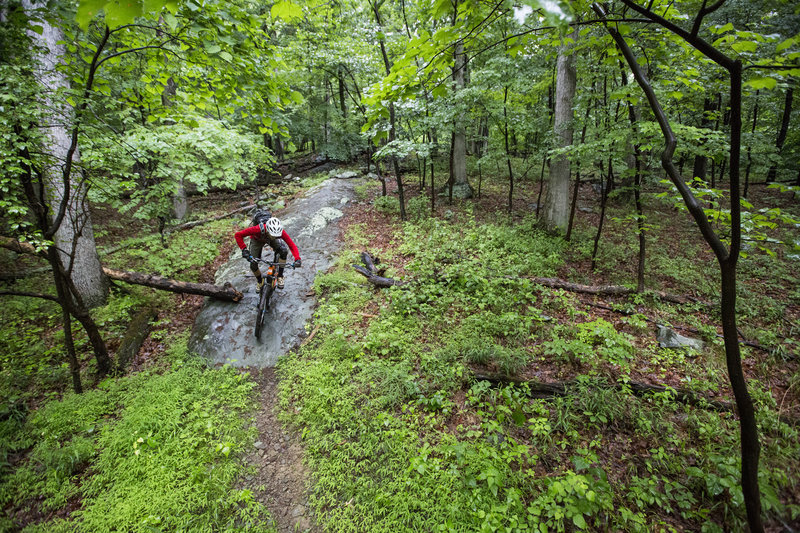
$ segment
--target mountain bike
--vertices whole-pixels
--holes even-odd
[[[271,262],[258,258],[253,258],[255,261],[268,267],[266,272],[262,272],[264,283],[258,300],[255,328],[255,337],[260,340],[260,337],[269,307],[270,299],[276,287],[278,267],[282,263],[276,262]],[[293,264],[288,262],[283,265],[286,268],[296,268]]]

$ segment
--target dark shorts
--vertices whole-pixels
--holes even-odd
[[[271,239],[264,241],[254,238],[250,239],[249,247],[250,253],[255,257],[260,258],[265,245],[269,245],[275,253],[275,257],[273,261],[280,259],[281,262],[285,262],[288,256],[289,250],[287,245],[282,239],[278,238]]]

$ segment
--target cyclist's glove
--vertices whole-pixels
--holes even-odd
[[[241,250],[242,252],[242,257],[250,261],[252,260],[252,256],[250,252],[247,248]]]
[[[294,261],[293,266],[294,268],[298,268],[301,267],[301,259],[298,259]]]

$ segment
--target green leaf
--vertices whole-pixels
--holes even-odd
[[[757,49],[757,43],[753,41],[739,41],[730,45],[732,49],[739,53],[748,52],[755,52]]]
[[[586,528],[586,524],[585,519],[584,519],[582,514],[577,514],[573,516],[573,521],[574,525],[580,529],[584,529]]]
[[[219,52],[220,52],[221,48],[218,44],[214,43],[209,42],[211,41],[206,41],[204,44],[206,52],[209,54],[215,54]]]
[[[165,0],[143,0],[143,13],[154,13],[159,14],[163,9],[165,4]]]
[[[135,18],[143,15],[143,4],[142,0],[124,0],[121,2],[106,2],[104,9],[106,16],[106,24],[112,29],[133,22]]]
[[[300,6],[291,2],[286,1],[282,1],[277,3],[271,8],[270,13],[273,18],[279,18],[291,23],[296,20],[302,20],[303,16],[302,10]]]
[[[776,52],[780,52],[790,47],[795,44],[797,40],[795,36],[791,38],[787,39],[780,43],[776,48]]]
[[[86,30],[90,21],[102,11],[106,3],[106,0],[80,0],[78,6],[76,16],[76,20],[82,29]]]
[[[764,89],[773,89],[777,86],[777,81],[775,78],[767,77],[762,77],[760,78],[756,78],[746,81],[745,84],[746,85],[753,88],[757,90]]]
[[[725,25],[720,27],[713,28],[712,27],[711,32],[717,34],[721,34],[726,32],[731,31],[735,28],[734,27],[732,23],[729,23]]]
[[[163,14],[163,16],[164,20],[169,28],[173,30],[177,27],[178,23],[177,19],[172,13],[168,12],[167,12]]]

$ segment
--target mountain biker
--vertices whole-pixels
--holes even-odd
[[[291,251],[294,260],[293,267],[301,267],[301,260],[298,248],[284,229],[280,220],[264,210],[257,210],[252,220],[252,226],[235,233],[235,240],[242,252],[242,256],[250,262],[250,269],[255,274],[257,281],[257,290],[258,294],[263,287],[264,281],[257,262],[254,258],[260,258],[264,245],[269,245],[279,259],[279,264],[277,282],[277,288],[284,289],[284,279],[283,274],[288,252]],[[244,237],[250,237],[249,249],[245,247]]]

